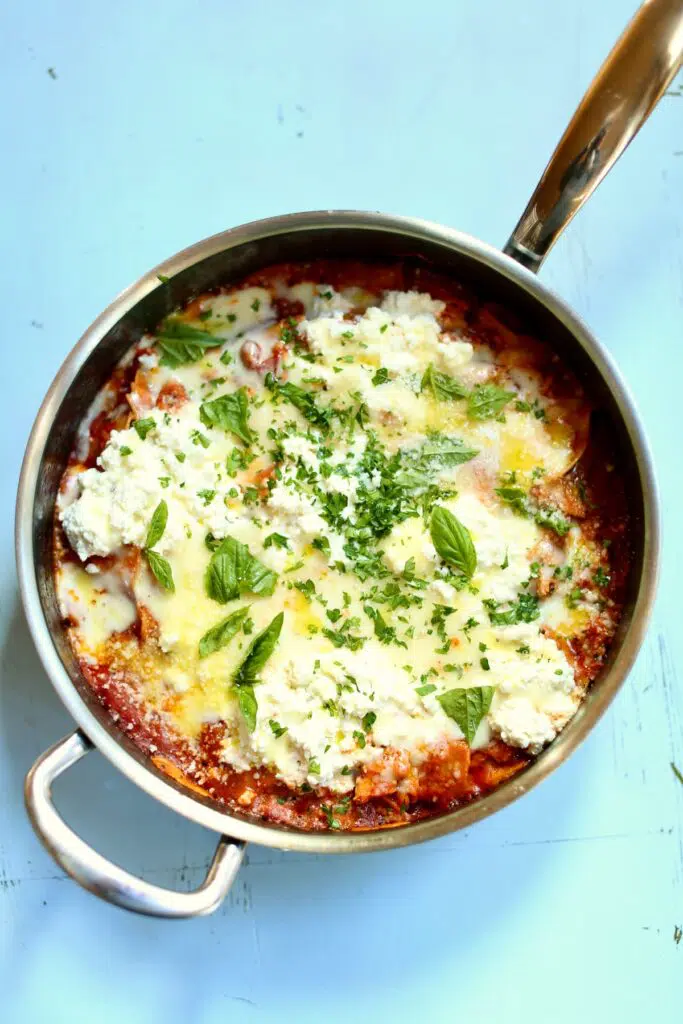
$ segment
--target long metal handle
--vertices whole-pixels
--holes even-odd
[[[637,133],[672,80],[683,60],[683,0],[646,0],[634,16],[593,81],[559,143],[528,205],[503,251],[536,273],[553,244]]]
[[[164,889],[140,879],[112,863],[91,848],[67,826],[56,810],[52,801],[51,788],[55,779],[94,748],[86,736],[78,730],[51,748],[39,758],[28,773],[25,784],[25,802],[33,828],[50,854],[71,877],[87,890],[118,906],[141,914],[166,918],[186,918],[213,913],[227,896],[244,855],[244,843],[222,835],[206,877],[198,889],[187,893]]]

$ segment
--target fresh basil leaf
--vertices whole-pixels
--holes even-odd
[[[434,435],[423,444],[420,452],[421,460],[437,461],[448,467],[453,467],[471,460],[478,454],[478,450],[468,446],[462,439],[457,438]]]
[[[165,500],[161,500],[157,506],[153,514],[148,531],[145,543],[145,548],[150,549],[156,545],[163,535],[166,527],[168,516],[168,507]]]
[[[194,327],[180,319],[169,317],[163,324],[157,335],[157,344],[162,353],[160,364],[172,368],[176,368],[181,365],[198,361],[207,349],[214,348],[222,345],[225,339]]]
[[[460,727],[469,745],[473,742],[478,726],[490,708],[495,687],[486,686],[480,687],[456,688],[439,695],[437,699],[445,713]]]
[[[399,454],[399,468],[392,476],[393,484],[414,494],[418,494],[428,488],[436,475],[447,469],[469,461],[478,454],[478,450],[468,446],[462,439],[433,434],[421,446],[411,449],[403,449]]]
[[[421,471],[416,468],[407,468],[405,469],[399,469],[394,476],[393,481],[397,487],[414,495],[418,495],[427,490],[432,482],[432,474],[426,471]]]
[[[237,610],[210,629],[203,635],[199,643],[199,657],[203,658],[226,646],[237,633],[247,618],[249,613],[250,605]]]
[[[207,427],[218,427],[233,434],[246,444],[250,444],[255,436],[248,423],[248,416],[249,412],[246,388],[240,388],[237,392],[204,402],[200,405],[200,420]]]
[[[475,571],[477,563],[476,552],[469,531],[451,512],[442,506],[435,506],[432,511],[430,522],[430,531],[432,542],[439,556],[460,571],[467,579],[471,578]]]
[[[253,733],[256,727],[256,723],[258,708],[258,703],[254,691],[253,686],[249,684],[239,686],[237,692],[238,704],[246,725],[249,732]]]
[[[261,596],[269,596],[273,593],[278,575],[250,554],[248,546],[228,536],[215,548],[205,575],[205,585],[208,596],[219,603],[224,604],[238,597],[243,593],[252,593]]]
[[[156,423],[154,419],[150,417],[147,418],[135,420],[132,425],[141,440],[144,440],[149,432],[156,427]]]
[[[437,401],[449,401],[466,398],[469,393],[466,387],[454,377],[436,370],[434,364],[430,364],[425,371],[421,383],[421,392],[429,391]]]
[[[433,684],[428,683],[417,687],[415,691],[417,695],[421,696],[425,696],[433,692],[438,688]]]
[[[475,386],[468,399],[467,412],[470,418],[481,420],[494,418],[500,414],[505,406],[515,397],[515,392],[505,390],[493,384],[484,384]]]
[[[406,453],[409,461],[412,459],[422,471],[434,472],[444,468],[457,466],[471,460],[478,454],[478,450],[468,446],[462,439],[434,434],[417,449]]]
[[[324,433],[329,432],[332,415],[331,409],[318,406],[312,393],[291,382],[281,383],[269,372],[265,379],[265,385],[271,392],[292,404],[306,419]]]
[[[175,590],[171,567],[167,560],[154,551],[146,548],[145,553],[150,569],[157,580],[163,588],[170,592],[174,592]]]
[[[284,619],[284,613],[280,612],[262,632],[256,636],[251,643],[243,660],[233,677],[233,682],[239,687],[250,686],[257,682],[261,671],[276,647],[281,631]]]

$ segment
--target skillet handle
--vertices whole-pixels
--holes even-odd
[[[536,273],[553,244],[638,132],[674,77],[683,60],[683,0],[646,0],[638,10],[595,77],[553,154],[534,193],[503,251]]]
[[[54,807],[51,790],[54,780],[94,748],[82,731],[77,730],[44,753],[30,769],[25,782],[25,801],[31,824],[45,847],[66,873],[87,890],[117,906],[146,915],[167,918],[185,918],[209,914],[218,908],[227,895],[244,855],[245,843],[222,835],[206,877],[198,889],[191,892],[179,892],[162,888],[138,878],[109,861],[90,847],[67,826]]]

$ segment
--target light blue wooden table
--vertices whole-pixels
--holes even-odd
[[[664,501],[665,568],[654,623],[636,668],[609,712],[577,754],[530,796],[469,832],[404,851],[338,859],[284,855],[253,847],[229,903],[212,918],[175,924],[139,919],[104,905],[66,881],[35,839],[22,812],[21,780],[35,756],[72,727],[38,663],[18,604],[12,554],[13,499],[23,447],[39,403],[58,365],[85,327],[119,290],[159,260],[197,239],[243,221],[286,211],[326,207],[379,209],[433,218],[502,245],[584,88],[635,7],[635,0],[578,0],[570,4],[498,0],[348,0],[340,4],[299,0],[121,0],[114,4],[79,0],[29,0],[4,11],[0,48],[3,104],[2,191],[2,408],[0,556],[0,1018],[8,1024],[298,1022],[541,1020],[673,1024],[683,1018],[683,944],[674,940],[683,924],[683,790],[669,763],[683,764],[683,695],[677,671],[683,662],[681,384],[683,333],[683,97],[665,97],[651,121],[549,259],[542,276],[582,314],[616,357],[639,402],[653,447]],[[152,802],[95,755],[58,784],[57,799],[70,821],[103,852],[151,880],[180,887],[198,883],[212,847],[212,837]]]

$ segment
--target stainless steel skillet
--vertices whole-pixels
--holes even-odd
[[[316,852],[363,852],[412,844],[463,828],[503,807],[538,783],[574,750],[598,720],[627,675],[643,639],[655,591],[659,547],[657,497],[649,453],[635,407],[611,359],[581,321],[534,276],[552,244],[642,125],[683,61],[683,0],[647,0],[620,39],[579,107],[503,253],[457,231],[422,221],[374,213],[324,211],[291,215],[253,223],[211,237],[165,261],[120,295],[84,334],[59,371],[38,413],[23,463],[17,503],[16,540],[18,575],[26,616],[38,651],[52,684],[80,727],[39,759],[27,776],[25,793],[28,812],[36,832],[56,861],[81,885],[115,904],[146,914],[179,918],[212,912],[226,897],[248,841],[288,850]],[[484,798],[441,817],[403,827],[364,833],[308,833],[256,822],[178,784],[155,768],[115,725],[82,679],[61,627],[51,572],[52,515],[60,478],[77,429],[95,395],[127,348],[178,304],[215,285],[237,279],[269,263],[329,256],[393,259],[417,255],[514,312],[536,333],[546,337],[585,383],[617,441],[635,526],[635,553],[628,604],[609,659],[580,710],[556,741],[522,774]],[[149,795],[221,835],[207,878],[195,893],[172,892],[140,880],[103,858],[78,837],[60,817],[51,798],[52,781],[95,746]]]

